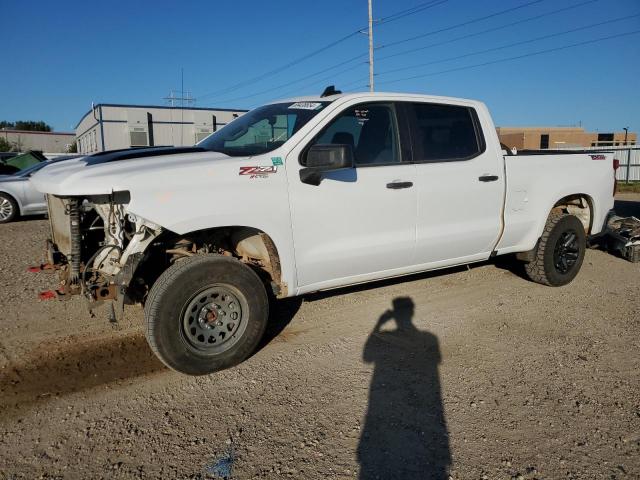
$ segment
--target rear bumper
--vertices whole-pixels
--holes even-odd
[[[599,245],[629,261],[635,263],[640,262],[640,220],[634,217],[620,217],[616,215],[614,210],[610,210],[607,215],[601,232],[595,235],[589,236],[589,245]]]

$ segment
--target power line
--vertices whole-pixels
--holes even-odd
[[[487,15],[436,30],[431,31],[415,36],[392,42],[377,48],[380,49],[404,43],[440,33],[481,21],[515,11],[532,5],[540,3],[547,0],[533,0],[524,4]]]
[[[213,95],[220,95],[231,92],[248,85],[262,80],[267,77],[272,76],[284,70],[304,61],[355,36],[359,34],[360,30],[358,30],[342,37],[326,45],[292,61],[282,66],[267,72],[261,75],[238,83],[220,91],[212,92],[199,96],[200,99],[212,96]]]
[[[238,83],[218,91],[206,93],[199,96],[200,100],[213,96],[217,96],[234,91],[238,89],[263,80],[264,78],[272,76],[284,70],[292,67],[329,49],[336,46],[361,33],[364,29],[360,28],[328,44],[279,67],[269,71],[261,75]],[[414,7],[390,15],[380,20],[377,25],[385,24],[414,14],[447,2],[450,0],[432,0],[429,2],[425,2]],[[539,2],[543,0],[535,0]]]
[[[429,0],[431,1],[424,2],[413,7],[382,18],[378,22],[379,25],[389,23],[398,20],[407,16],[415,14],[442,4],[447,3],[448,0]]]
[[[396,83],[402,81],[433,76],[469,69],[520,59],[528,57],[535,56],[567,49],[617,38],[633,35],[640,33],[640,29],[635,31],[627,32],[585,41],[568,45],[532,52],[526,54],[489,61],[477,64],[464,66],[440,71],[406,77],[380,82],[378,83],[387,84]]]
[[[639,17],[640,13],[632,15],[620,17],[564,31],[537,37],[530,39],[495,47],[490,48],[452,57],[446,58],[424,63],[407,66],[385,71],[377,74],[379,76],[397,72],[445,62],[482,54],[513,47],[568,34],[587,29],[621,21]]]
[[[228,103],[251,98],[278,90],[309,79],[314,77],[327,71],[361,58],[366,57],[366,54],[361,54],[359,55],[327,69],[325,69],[287,83],[283,84],[255,93],[216,102],[220,104]],[[345,69],[312,83],[311,85],[333,79],[338,76],[364,64],[366,62],[361,62],[346,69]]]
[[[511,27],[542,18],[566,11],[599,1],[601,0],[588,0],[580,3],[545,13],[526,18],[518,21],[512,22],[488,29],[481,31],[457,37],[452,39],[430,44],[428,45],[411,49],[384,56],[379,57],[379,60],[383,60],[435,47],[455,42],[461,40],[473,37]]]

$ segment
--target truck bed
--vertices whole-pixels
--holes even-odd
[[[561,199],[578,195],[586,199],[591,211],[588,229],[588,234],[597,234],[602,230],[609,211],[613,208],[614,200],[613,196],[614,182],[613,154],[608,152],[597,153],[554,151],[553,150],[520,152],[516,155],[505,155],[506,198],[503,215],[504,233],[496,249],[499,254],[531,250],[535,245],[542,232],[548,213]]]

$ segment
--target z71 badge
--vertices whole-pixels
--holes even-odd
[[[273,165],[274,166],[248,166],[240,167],[239,171],[239,175],[248,175],[252,178],[267,178],[269,175],[277,172],[277,166]]]

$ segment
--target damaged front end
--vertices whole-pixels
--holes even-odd
[[[48,267],[57,270],[60,280],[56,293],[60,297],[82,294],[90,303],[90,309],[107,300],[115,301],[121,311],[126,301],[137,300],[130,287],[135,272],[147,248],[162,232],[161,227],[127,212],[127,206],[130,200],[129,192],[115,192],[109,195],[97,195],[86,197],[63,197],[47,194],[48,211],[51,229],[51,239],[47,241],[47,253]]]

